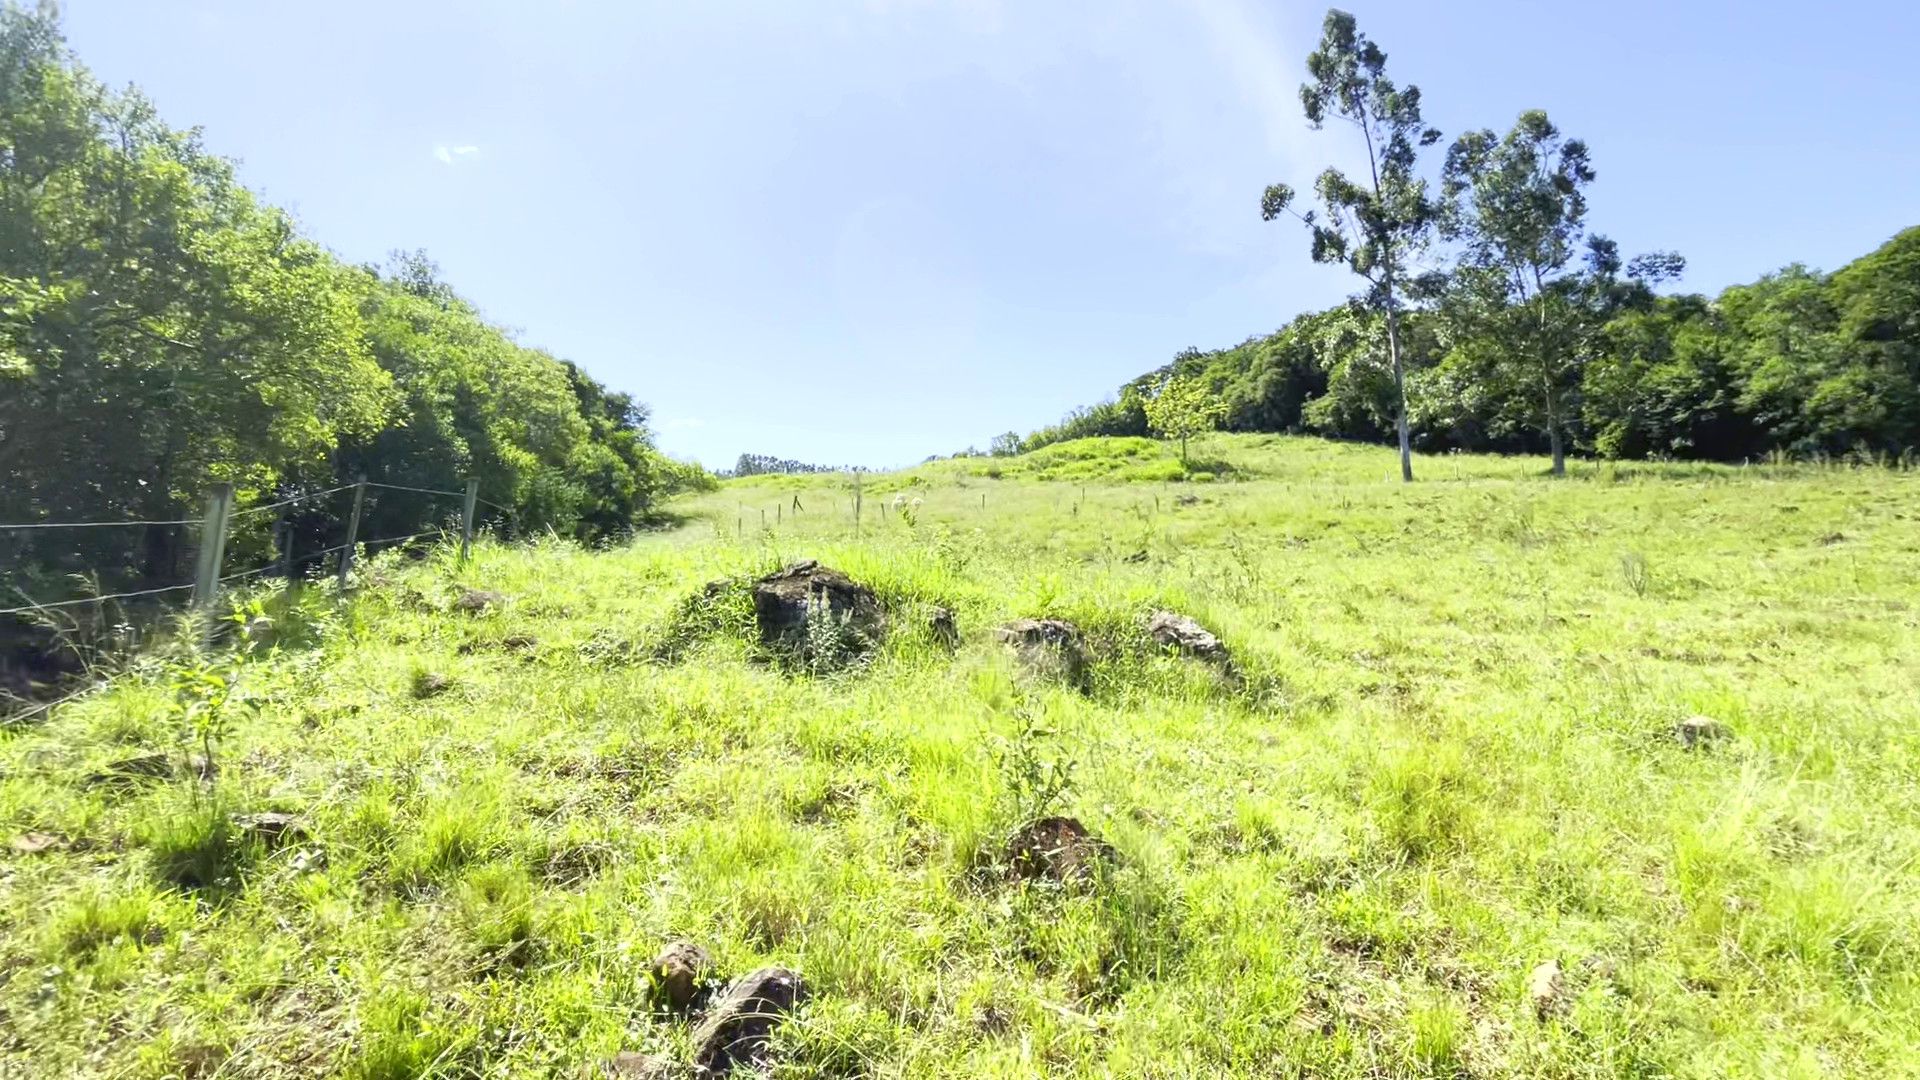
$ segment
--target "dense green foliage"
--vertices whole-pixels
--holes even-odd
[[[1563,135],[1540,109],[1523,112],[1507,135],[1472,130],[1453,141],[1441,170],[1441,196],[1430,200],[1416,152],[1440,137],[1421,121],[1418,89],[1397,87],[1384,76],[1386,55],[1344,12],[1332,11],[1300,92],[1310,121],[1345,120],[1360,133],[1372,170],[1364,184],[1329,169],[1316,184],[1323,210],[1301,215],[1311,231],[1314,260],[1345,265],[1367,283],[1350,304],[1298,317],[1275,333],[1207,353],[1192,349],[1123,386],[1117,399],[1078,411],[1018,442],[1027,452],[1068,439],[1147,434],[1145,403],[1170,376],[1194,377],[1216,397],[1229,431],[1306,432],[1347,439],[1390,440],[1404,416],[1403,444],[1422,450],[1548,451],[1559,473],[1569,452],[1620,458],[1666,457],[1733,461],[1773,455],[1899,457],[1920,448],[1920,227],[1901,232],[1879,250],[1828,276],[1795,266],[1713,297],[1656,293],[1685,267],[1679,255],[1662,251],[1623,260],[1614,242],[1587,229],[1588,187],[1597,177],[1587,143]],[[1446,265],[1412,275],[1408,260],[1428,247],[1437,225]],[[1276,184],[1262,195],[1263,218],[1293,213],[1294,191]]]
[[[456,491],[473,475],[497,519],[588,540],[629,530],[661,494],[691,478],[651,446],[644,407],[491,325],[442,283],[423,256],[401,256],[384,271],[346,264],[300,233],[286,213],[261,204],[236,182],[230,163],[204,152],[195,133],[168,128],[141,94],[104,89],[68,52],[49,11],[27,12],[8,4],[0,14],[0,522],[194,518],[210,484],[232,482],[243,506],[366,479]],[[182,527],[5,533],[0,548],[10,587],[46,600],[69,592],[63,572],[99,572],[108,584],[174,584],[188,572],[192,535]],[[414,533],[442,522],[458,502],[384,491],[372,503],[366,537]],[[345,504],[339,497],[304,509],[300,547],[314,551],[339,541]],[[270,515],[242,519],[237,553],[268,555]]]
[[[1615,277],[1608,316],[1554,367],[1567,446],[1576,451],[1612,458],[1669,458],[1735,461],[1773,455],[1898,457],[1920,446],[1920,228],[1913,228],[1832,275],[1795,266],[1711,298],[1696,295],[1656,296],[1625,275]],[[1176,372],[1201,378],[1225,407],[1225,430],[1311,433],[1372,441],[1392,440],[1394,398],[1380,317],[1345,306],[1302,316],[1273,334],[1207,353],[1192,350],[1122,388],[1121,403],[1141,401],[1139,387]],[[1413,446],[1422,450],[1547,451],[1538,381],[1487,376],[1489,341],[1439,308],[1409,312],[1404,320]],[[1111,402],[1080,411],[1023,441],[1029,450],[1074,437],[1145,434],[1139,408]]]
[[[1195,375],[1171,375],[1146,398],[1143,405],[1150,429],[1161,436],[1179,441],[1182,462],[1188,461],[1188,445],[1191,438],[1215,429],[1226,408]]]

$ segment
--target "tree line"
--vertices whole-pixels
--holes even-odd
[[[0,10],[0,523],[193,519],[211,484],[234,483],[242,508],[366,479],[405,487],[457,490],[477,476],[493,517],[516,528],[592,540],[619,535],[645,518],[663,493],[711,479],[654,447],[644,405],[487,322],[420,253],[395,255],[385,266],[353,265],[336,257],[237,182],[231,163],[204,150],[198,132],[168,127],[141,93],[104,88],[67,48],[50,4],[29,11],[10,3]],[[9,597],[71,593],[67,573],[95,573],[108,585],[170,584],[190,572],[191,532],[178,526],[0,532]],[[442,499],[387,490],[370,503],[362,537],[394,536],[428,529],[459,508]],[[338,501],[327,516],[309,511],[303,551],[338,540]],[[233,539],[239,552],[271,548],[264,515]]]
[[[815,474],[858,471],[857,467],[816,465],[792,459],[785,459],[763,454],[743,453],[738,458],[732,469],[718,474],[724,478],[734,478],[768,474]]]
[[[1303,211],[1293,188],[1274,184],[1261,195],[1263,220],[1297,219],[1306,228],[1312,260],[1347,267],[1363,286],[1347,304],[1298,317],[1277,332],[1214,351],[1183,350],[1172,362],[1126,383],[1115,397],[998,448],[1026,450],[1087,435],[1187,434],[1215,417],[1227,430],[1306,433],[1397,443],[1405,479],[1413,478],[1411,451],[1482,450],[1546,453],[1559,474],[1570,452],[1612,458],[1748,459],[1778,454],[1909,458],[1920,444],[1920,228],[1905,229],[1877,250],[1828,275],[1796,264],[1712,297],[1658,292],[1682,272],[1685,260],[1670,251],[1624,257],[1615,242],[1588,227],[1588,191],[1597,176],[1587,144],[1562,133],[1543,110],[1528,110],[1503,134],[1481,129],[1460,135],[1424,169],[1422,155],[1443,137],[1423,121],[1420,89],[1390,80],[1384,53],[1344,11],[1329,11],[1300,94],[1306,119],[1316,130],[1332,122],[1359,133],[1369,172],[1357,179],[1328,168],[1314,183],[1315,207]]]

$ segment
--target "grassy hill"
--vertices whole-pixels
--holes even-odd
[[[1843,467],[1588,465],[1553,483],[1538,459],[1457,456],[1419,461],[1421,484],[1400,486],[1392,450],[1281,437],[1219,437],[1200,448],[1193,481],[1160,443],[1090,439],[1011,459],[960,459],[864,480],[858,535],[847,476],[754,477],[682,504],[683,525],[614,550],[480,544],[473,562],[376,560],[344,603],[322,588],[255,606],[232,659],[156,652],[106,688],[0,740],[0,1075],[579,1076],[622,1049],[687,1056],[689,1024],[648,1008],[647,964],[673,938],[705,944],[722,974],[776,962],[802,973],[812,993],[775,1039],[776,1076],[1886,1076],[1920,1062],[1920,476]],[[766,659],[733,593],[702,586],[814,557],[877,590],[892,632],[867,662],[827,672]],[[1089,881],[1024,881],[1009,873],[1008,837],[1043,814],[1073,815],[1115,851]],[[1094,652],[1083,684],[1030,671],[991,631],[1027,615],[1073,620]],[[1193,615],[1236,655],[1235,673],[1152,648],[1141,620],[1160,607]],[[928,623],[935,605],[952,609],[962,640],[950,653]],[[269,837],[269,810],[298,815]]]

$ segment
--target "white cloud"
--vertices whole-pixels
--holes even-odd
[[[699,429],[705,426],[704,420],[697,417],[670,417],[660,421],[659,428],[670,431]]]
[[[462,159],[480,155],[480,148],[472,145],[449,146],[445,144],[437,144],[433,150],[434,157],[443,164],[452,166]]]

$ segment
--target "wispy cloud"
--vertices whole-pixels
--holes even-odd
[[[445,144],[437,144],[433,150],[434,157],[443,164],[451,166],[464,159],[480,155],[480,148],[473,145],[450,146]]]
[[[1239,90],[1244,102],[1261,120],[1268,149],[1287,162],[1327,152],[1323,145],[1315,145],[1299,106],[1298,87],[1304,75],[1304,50],[1285,40],[1267,18],[1243,0],[1196,0],[1191,9],[1203,28],[1207,41]]]
[[[659,427],[663,430],[689,430],[703,428],[705,423],[703,419],[696,417],[671,417],[660,420]]]

